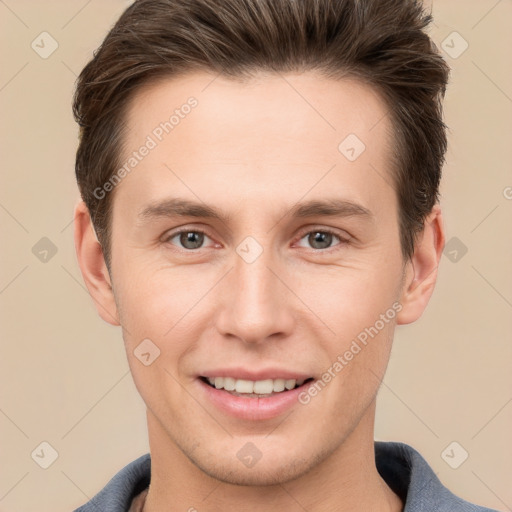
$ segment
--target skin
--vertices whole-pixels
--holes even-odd
[[[352,80],[335,81],[313,74],[259,75],[246,84],[198,71],[178,78],[162,80],[138,90],[129,108],[125,156],[137,149],[160,122],[193,95],[199,103],[116,187],[112,223],[112,268],[109,274],[83,201],[75,209],[75,242],[82,275],[103,320],[122,327],[127,356],[135,384],[146,404],[153,473],[144,512],[196,509],[202,511],[401,511],[403,504],[376,471],[374,455],[374,423],[377,392],[388,363],[395,326],[419,319],[432,294],[444,241],[441,211],[437,204],[426,219],[411,260],[403,261],[400,247],[397,198],[392,184],[389,153],[393,133],[385,104],[372,88]],[[353,339],[398,301],[402,309],[307,405],[298,404],[271,420],[251,421],[230,417],[208,402],[196,377],[209,369],[236,365],[256,369],[278,366],[319,378],[349,347]],[[204,202],[232,215],[227,222],[206,218],[163,217],[144,222],[137,215],[147,205],[170,196]],[[372,215],[293,217],[287,214],[298,201],[333,198],[337,197],[364,206]],[[338,151],[339,143],[352,132],[366,144],[366,150],[352,163]],[[135,348],[147,337],[160,348],[160,356],[147,367],[134,356]],[[235,249],[249,235],[264,248],[260,256],[249,265]],[[202,247],[189,250],[172,230],[206,231]],[[249,469],[235,455],[249,441],[262,453],[261,459]],[[343,243],[335,236],[323,246],[315,245],[314,232],[329,229],[350,241]]]

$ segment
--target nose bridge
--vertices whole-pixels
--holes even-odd
[[[234,268],[229,274],[229,278],[225,284],[227,290],[225,294],[226,298],[219,322],[219,327],[224,335],[231,334],[241,339],[247,343],[253,343],[263,341],[273,334],[288,332],[291,326],[291,317],[287,301],[283,299],[282,284],[275,274],[275,258],[270,247],[265,247],[252,237],[248,237],[237,246],[234,256]]]

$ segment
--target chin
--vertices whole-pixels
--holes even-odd
[[[213,468],[203,467],[199,468],[211,477],[227,484],[242,486],[252,486],[257,487],[262,486],[266,487],[276,485],[284,484],[301,476],[309,471],[308,465],[304,462],[301,466],[295,464],[293,468],[289,466],[282,466],[264,467],[260,465],[250,468],[243,467],[235,464],[231,464],[224,466],[217,465]]]
[[[306,474],[326,457],[318,455],[309,458],[304,458],[304,453],[298,454],[296,458],[292,453],[288,452],[277,453],[273,450],[271,459],[262,454],[261,458],[249,468],[234,453],[233,457],[227,457],[225,450],[223,456],[216,456],[211,452],[206,459],[196,452],[189,454],[189,458],[202,472],[215,479],[231,485],[246,486],[266,486],[279,485],[296,479]]]

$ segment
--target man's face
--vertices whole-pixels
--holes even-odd
[[[160,81],[139,91],[130,106],[123,164],[145,143],[152,147],[115,189],[112,223],[112,281],[129,362],[136,385],[148,408],[150,443],[176,446],[205,473],[225,481],[250,484],[280,483],[302,474],[347,445],[348,436],[372,436],[375,397],[389,358],[394,327],[393,306],[401,298],[404,269],[400,246],[397,201],[391,178],[390,160],[391,128],[382,99],[370,88],[354,81],[333,81],[313,74],[261,76],[245,85],[204,73],[194,73],[177,79]],[[228,377],[227,388],[238,380],[278,380],[269,384],[283,387],[279,379],[318,380],[331,367],[331,378],[314,394],[307,393],[311,380],[298,389],[263,398],[238,396],[210,386],[202,377]],[[193,202],[219,211],[224,218],[173,214],[161,205],[173,199]],[[305,202],[345,201],[337,216],[321,210],[296,212]],[[179,121],[169,133],[156,129],[193,96],[198,105],[180,110]],[[134,352],[148,362],[154,358],[155,345],[161,352],[151,364],[144,365]],[[352,347],[353,359],[343,356]],[[359,338],[359,352],[352,343]]]

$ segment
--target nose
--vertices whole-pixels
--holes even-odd
[[[223,288],[220,292],[222,296],[221,303],[221,310],[217,317],[217,328],[222,335],[235,337],[247,344],[257,344],[265,342],[272,336],[276,339],[287,336],[292,332],[293,324],[293,294],[285,285],[287,280],[270,256],[268,252],[264,250],[255,261],[249,262],[235,253],[234,258],[234,267],[223,281]]]

